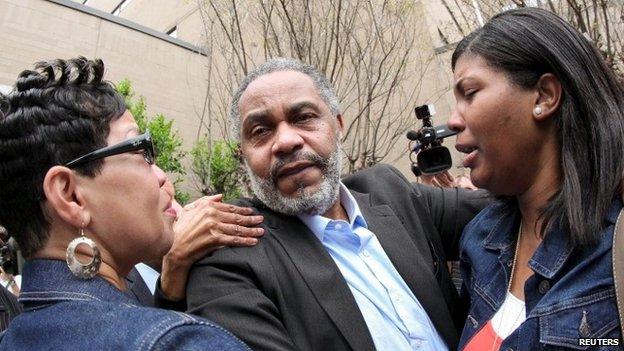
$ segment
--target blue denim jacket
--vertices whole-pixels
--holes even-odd
[[[65,262],[53,260],[34,260],[26,263],[23,273],[23,284],[19,301],[24,304],[24,312],[13,320],[7,331],[1,336],[0,350],[251,350],[229,332],[207,320],[176,312],[138,306],[138,302],[134,296],[120,291],[99,277],[89,280],[82,280],[74,277],[68,269]]]
[[[600,239],[597,245],[585,250],[571,248],[566,232],[556,228],[547,234],[529,262],[529,266],[534,272],[525,285],[526,321],[503,342],[501,350],[527,351],[538,350],[616,350],[623,346],[589,346],[579,345],[579,338],[614,338],[621,339],[612,273],[612,241],[615,221],[622,206],[621,200],[617,199],[612,203],[605,220]],[[470,308],[460,341],[460,350],[493,316],[503,303],[505,297],[514,256],[515,246],[520,219],[519,212],[515,203],[496,202],[485,209],[465,228],[460,244],[460,266],[464,283],[463,292],[470,297]]]

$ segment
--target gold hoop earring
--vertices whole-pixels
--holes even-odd
[[[101,263],[101,258],[100,251],[94,241],[84,236],[84,231],[82,227],[80,230],[80,237],[73,239],[68,245],[66,253],[66,262],[71,272],[77,277],[83,279],[91,279],[98,273]],[[86,264],[81,263],[76,256],[76,250],[79,244],[84,244],[90,247],[93,252],[93,256],[90,262]]]

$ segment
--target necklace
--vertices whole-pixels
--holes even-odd
[[[514,257],[511,270],[510,277],[507,288],[507,292],[511,292],[511,287],[514,276],[516,265],[518,254],[519,247],[521,239],[522,233],[522,222],[520,222],[520,228],[519,226],[518,236],[514,253]]]
[[[512,295],[511,288],[515,272],[519,248],[522,235],[522,220],[520,224],[514,255],[510,276],[506,291],[505,298],[503,302],[500,322],[498,326],[498,331],[501,331],[502,323],[503,325],[507,305],[504,301],[508,299],[508,294]],[[500,338],[495,329],[494,331],[494,340],[492,346],[489,350],[496,351],[495,346]],[[523,308],[520,313],[515,316],[512,326],[516,324],[518,320],[524,311]]]

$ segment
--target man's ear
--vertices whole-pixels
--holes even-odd
[[[67,167],[59,166],[53,166],[46,174],[43,184],[43,190],[50,208],[55,211],[58,217],[75,227],[80,228],[84,227],[90,220],[88,211],[84,207],[84,199],[78,186],[75,173]]]
[[[533,117],[539,121],[545,120],[553,116],[560,107],[562,95],[562,88],[561,83],[555,75],[551,73],[545,73],[539,78],[537,85],[537,92],[538,94],[535,103]]]
[[[344,132],[344,121],[341,114],[338,114],[336,117],[338,123],[339,129],[339,134],[341,140]]]

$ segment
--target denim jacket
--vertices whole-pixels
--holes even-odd
[[[526,321],[502,343],[500,350],[528,351],[537,350],[615,350],[623,347],[613,346],[614,341],[602,341],[613,345],[596,346],[580,345],[582,338],[617,338],[622,345],[612,273],[612,241],[615,222],[623,204],[619,198],[612,202],[604,221],[604,225],[598,244],[587,249],[572,248],[565,232],[556,227],[547,234],[528,263],[534,274],[525,282]],[[470,308],[460,341],[460,350],[493,316],[504,301],[514,258],[517,233],[521,216],[515,203],[496,202],[485,209],[465,228],[460,244],[460,266],[464,284],[463,293],[470,297]]]
[[[24,312],[12,321],[7,331],[0,336],[0,350],[251,350],[229,332],[209,321],[181,313],[139,306],[135,297],[130,294],[120,291],[99,276],[89,280],[82,280],[74,277],[64,262],[55,260],[33,260],[26,263],[23,273],[23,285],[19,301],[24,304]]]

